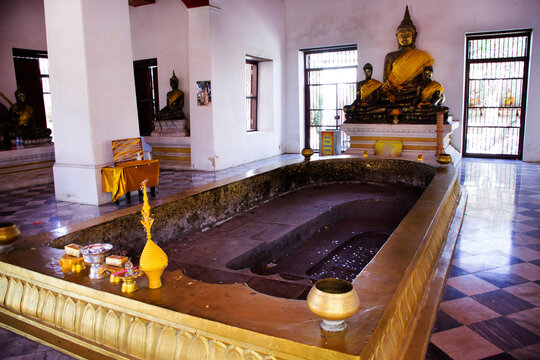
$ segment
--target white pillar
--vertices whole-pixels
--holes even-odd
[[[112,195],[102,192],[100,168],[112,163],[111,140],[139,136],[134,80],[128,0],[45,0],[45,14],[55,140],[56,162],[54,166],[55,191],[57,200],[89,204],[101,204],[110,201]]]
[[[190,108],[190,114],[191,158],[192,168],[200,170],[215,170],[215,156],[213,106],[197,106],[197,94],[196,81],[203,81],[212,80],[212,76],[211,61],[212,57],[211,36],[211,12],[217,10],[210,6],[204,6],[191,9],[188,9],[188,30],[189,35],[188,44],[189,70]]]

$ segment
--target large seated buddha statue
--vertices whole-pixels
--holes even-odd
[[[440,106],[444,99],[442,86],[431,79],[434,60],[428,52],[414,48],[417,35],[416,29],[410,17],[407,6],[403,19],[396,32],[399,50],[388,53],[385,58],[383,78],[383,85],[378,85],[368,101],[363,101],[361,91],[351,106],[344,107],[347,123],[377,123],[390,121],[398,113],[401,122],[408,123],[436,123],[436,113],[441,112],[448,115],[448,108]]]

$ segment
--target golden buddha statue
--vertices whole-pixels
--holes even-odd
[[[184,114],[182,110],[184,103],[184,93],[178,89],[178,85],[179,81],[173,70],[173,74],[170,80],[171,91],[167,92],[167,105],[161,109],[157,115],[157,120],[171,120],[182,119],[184,118]]]
[[[358,107],[367,107],[376,103],[379,97],[379,88],[383,85],[379,80],[372,79],[373,67],[370,63],[366,63],[363,68],[364,74],[364,80],[357,83],[356,98],[354,102],[349,106],[345,106],[344,109],[347,112],[355,111]]]
[[[383,84],[379,81],[372,78],[373,67],[370,63],[366,63],[363,68],[365,80],[358,83],[357,86],[357,97],[359,97],[361,106],[367,106],[373,103],[377,100],[378,96],[378,90]]]
[[[51,130],[47,128],[37,128],[34,121],[33,114],[33,108],[26,103],[26,95],[22,89],[18,88],[15,92],[16,103],[11,105],[10,110],[9,110],[12,117],[12,125],[11,138],[21,138],[22,140],[47,138],[51,135]]]
[[[421,123],[436,122],[436,112],[443,112],[448,115],[448,108],[440,106],[444,98],[443,93],[444,89],[439,83],[431,79],[434,60],[428,52],[414,48],[417,35],[416,29],[410,17],[408,7],[406,7],[404,17],[397,29],[396,34],[399,50],[391,52],[386,55],[384,64],[383,83],[374,84],[367,87],[364,93],[361,88],[356,100],[352,105],[344,108],[347,123],[375,123],[397,121],[390,115],[399,113],[400,122]],[[366,101],[361,100],[364,95]]]
[[[387,54],[385,58],[382,93],[387,94],[391,103],[395,103],[397,100],[402,102],[409,100],[416,91],[416,82],[426,66],[432,66],[434,61],[430,54],[425,51],[414,48],[417,35],[416,29],[410,17],[408,7],[406,7],[405,15],[401,23],[397,29],[396,35],[398,42],[399,50]]]

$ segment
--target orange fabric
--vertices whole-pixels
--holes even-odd
[[[367,96],[368,96],[376,90],[381,86],[382,86],[382,83],[377,80],[373,79],[371,79],[362,85],[360,90],[361,96],[361,100],[365,100]]]
[[[142,181],[146,179],[148,180],[146,187],[150,187],[157,186],[159,181],[159,160],[138,160],[119,164],[115,167],[108,167],[102,168],[102,187],[104,192],[112,192],[112,202],[117,200],[128,192],[140,189]]]
[[[444,91],[444,89],[441,84],[436,81],[432,81],[423,89],[421,97],[421,102],[428,102],[436,91],[440,91],[441,95]]]
[[[413,80],[417,76],[423,72],[424,67],[433,65],[434,61],[430,54],[424,51],[416,49],[412,49],[400,55],[394,62],[388,76],[389,82],[395,87],[406,84]]]

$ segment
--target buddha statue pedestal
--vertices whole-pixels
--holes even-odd
[[[437,153],[437,124],[400,124],[378,123],[345,123],[340,127],[350,138],[350,148],[343,154],[363,156],[366,150],[370,156],[375,155],[375,144],[378,142],[401,142],[402,148],[400,157],[410,159],[417,159],[418,155],[423,155],[423,159],[427,161],[436,159]],[[450,134],[459,127],[458,121],[452,121],[449,116],[449,123],[443,125],[443,147],[445,153],[450,153],[453,159],[457,160],[461,158],[459,153],[450,143]],[[392,155],[376,154],[384,156],[390,156]]]
[[[189,123],[187,119],[174,119],[170,120],[153,120],[154,129],[151,134],[151,136],[189,136]]]
[[[160,168],[167,170],[184,170],[191,169],[191,139],[189,136],[189,121],[186,119],[179,119],[175,120],[158,120],[154,121],[154,130],[151,135],[145,137],[145,142],[152,147],[152,158],[160,160]]]
[[[37,185],[53,183],[53,166],[55,162],[55,155],[54,144],[50,143],[39,147],[35,146],[6,151],[0,151],[0,174],[4,181],[0,183],[0,191],[4,191]]]

